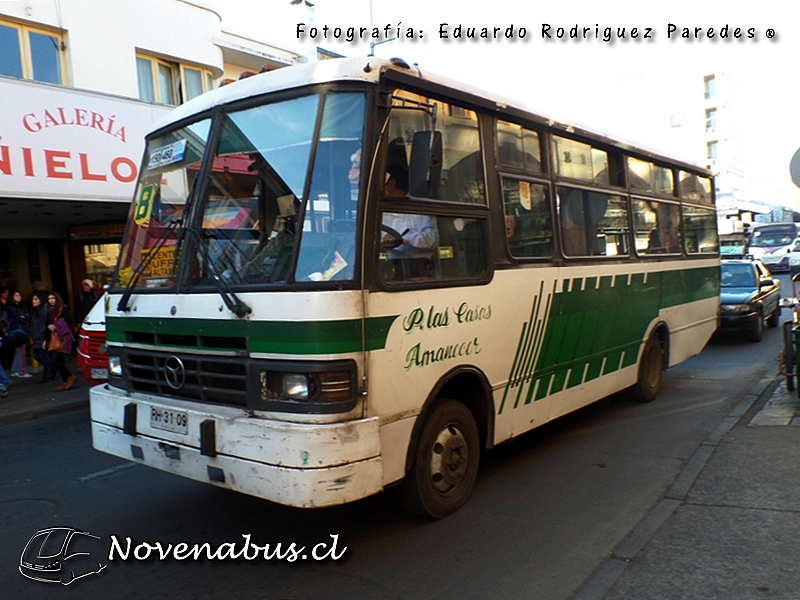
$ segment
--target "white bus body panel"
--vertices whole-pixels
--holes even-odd
[[[301,507],[319,507],[349,502],[378,492],[383,488],[378,419],[370,418],[330,424],[289,423],[247,415],[245,411],[217,406],[199,406],[195,403],[138,394],[129,396],[108,386],[98,386],[90,390],[93,445],[98,450],[182,476],[260,497],[282,504]],[[187,434],[169,432],[150,427],[150,410],[154,407],[185,411],[188,415]],[[215,422],[217,456],[210,457],[200,454],[199,423],[209,419]],[[122,420],[125,405],[131,402],[137,403],[136,437],[124,433]],[[225,480],[213,479],[208,468],[221,470]]]

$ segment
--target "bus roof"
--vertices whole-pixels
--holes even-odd
[[[751,226],[751,231],[759,230],[766,231],[790,231],[798,229],[798,224],[794,222],[775,222],[771,223],[753,223]]]
[[[561,122],[531,110],[510,100],[473,86],[420,69],[417,65],[410,66],[401,59],[383,59],[375,57],[359,57],[355,58],[338,58],[282,68],[245,78],[203,94],[177,107],[150,127],[149,134],[192,116],[232,102],[274,92],[318,84],[345,81],[364,82],[376,84],[385,76],[412,85],[415,80],[424,82],[424,87],[432,87],[458,94],[462,98],[481,108],[511,117],[516,117],[535,122],[562,132],[615,147],[638,156],[672,164],[711,177],[713,172],[694,163],[677,160],[671,157],[611,138],[604,134]]]

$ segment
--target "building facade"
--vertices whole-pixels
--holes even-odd
[[[112,275],[144,147],[144,132],[171,108],[231,79],[304,61],[300,54],[225,29],[218,12],[206,4],[189,0],[7,0],[0,3],[0,187],[0,284],[17,288],[26,294],[37,279],[71,302],[86,276],[106,284]]]

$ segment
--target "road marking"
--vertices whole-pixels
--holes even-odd
[[[85,482],[97,478],[112,474],[138,466],[138,463],[126,463],[80,477],[79,480],[81,482]]]

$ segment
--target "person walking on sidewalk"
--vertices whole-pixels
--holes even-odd
[[[78,329],[84,320],[102,294],[98,293],[95,282],[90,279],[84,279],[81,284],[81,290],[76,297],[75,310],[75,325]]]
[[[8,387],[11,383],[10,379],[5,372],[1,363],[0,366],[0,399],[4,398],[8,393]],[[3,340],[0,338],[0,342]]]
[[[59,294],[53,291],[48,296],[48,328],[52,335],[53,331],[63,342],[63,351],[55,351],[52,346],[48,345],[53,373],[58,373],[61,377],[63,383],[55,389],[61,391],[70,389],[76,381],[76,376],[71,373],[65,363],[66,355],[71,354],[74,339],[72,335],[72,321],[70,311]]]
[[[7,286],[0,286],[0,337],[5,337],[10,330],[7,311],[10,300],[10,288]],[[13,350],[8,343],[0,346],[0,366],[6,368],[10,368],[13,360]]]
[[[27,372],[27,346],[30,335],[30,315],[28,310],[23,301],[22,294],[18,290],[14,290],[7,308],[7,313],[9,324],[9,337],[13,338],[11,344],[14,354],[11,370],[10,377],[25,378],[29,378],[33,376]]]
[[[35,294],[31,296],[31,332],[32,350],[33,358],[41,364],[43,369],[42,377],[39,383],[47,383],[53,378],[53,374],[51,365],[50,354],[47,349],[50,333],[48,326],[48,309],[46,295],[43,300],[40,295]]]

